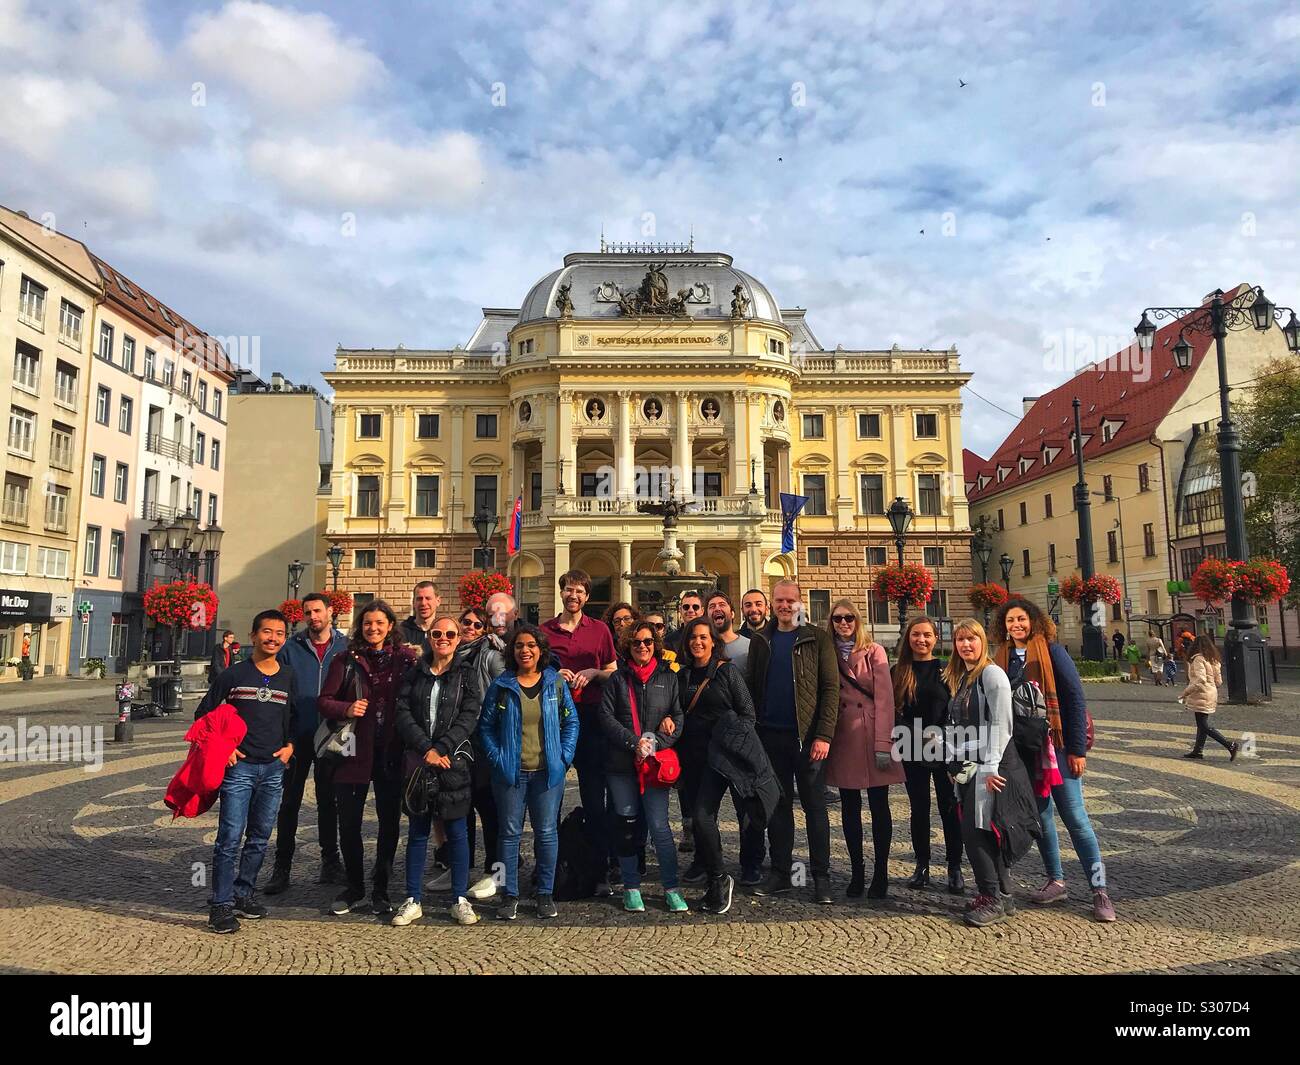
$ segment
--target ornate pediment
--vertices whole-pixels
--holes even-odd
[[[801,457],[792,464],[800,470],[809,469],[820,469],[828,467],[832,464],[830,458],[820,453],[811,453]]]
[[[707,284],[699,283],[678,290],[675,295],[670,294],[667,278],[663,271],[667,263],[650,263],[646,274],[635,291],[625,291],[613,282],[603,282],[596,290],[596,302],[616,302],[621,314],[635,316],[657,315],[683,318],[690,317],[688,304],[709,304],[712,298]]]
[[[933,452],[927,452],[910,459],[909,466],[916,468],[929,468],[946,466],[947,462],[947,458],[940,454]]]
[[[408,457],[407,462],[408,466],[419,468],[427,468],[431,467],[440,468],[446,465],[445,461],[435,453],[426,451],[422,451]]]
[[[504,462],[498,457],[494,455],[484,453],[476,456],[469,461],[468,467],[473,470],[498,470],[504,467]]]
[[[358,469],[365,469],[385,466],[384,459],[377,455],[372,453],[365,453],[355,457],[350,461],[349,466]]]
[[[864,469],[876,469],[887,468],[889,464],[888,458],[883,454],[875,452],[869,452],[859,456],[851,461],[850,465],[855,468]]]

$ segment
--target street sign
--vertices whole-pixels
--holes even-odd
[[[1059,593],[1059,585],[1055,577],[1049,577],[1047,585],[1047,593],[1049,597],[1056,597]]]
[[[1123,601],[1123,608],[1126,613],[1131,612],[1133,608],[1133,602],[1131,598],[1125,598]]]

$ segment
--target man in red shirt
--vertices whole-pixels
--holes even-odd
[[[579,710],[579,736],[574,760],[587,833],[595,852],[609,867],[609,805],[605,769],[605,741],[597,721],[604,682],[617,668],[616,653],[609,626],[584,614],[583,609],[590,596],[591,578],[584,570],[572,569],[561,575],[558,582],[562,604],[561,614],[540,626],[546,633],[561,676],[568,682]]]

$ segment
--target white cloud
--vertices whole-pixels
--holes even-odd
[[[388,140],[369,138],[342,139],[329,144],[315,143],[301,137],[286,141],[258,140],[249,147],[248,158],[252,169],[272,182],[293,202],[346,211],[368,206],[389,212],[467,203],[474,198],[486,178],[477,140],[466,133],[448,133],[422,144],[407,145]]]
[[[0,108],[0,141],[4,141],[23,154],[39,159],[49,159],[67,130],[75,124],[93,122],[113,101],[113,95],[95,82],[86,78],[66,79],[51,75],[32,73],[21,73],[8,77],[0,76],[0,100],[5,102]]]
[[[299,112],[345,104],[384,76],[383,64],[356,39],[344,39],[335,23],[325,15],[294,12],[247,0],[233,0],[216,13],[196,17],[184,45],[208,76],[232,83],[255,103],[266,108]]]

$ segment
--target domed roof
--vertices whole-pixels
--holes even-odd
[[[661,266],[670,295],[687,290],[686,307],[691,318],[730,318],[733,290],[738,284],[749,303],[747,317],[781,323],[782,318],[776,301],[766,287],[750,275],[733,267],[731,257],[722,253],[686,252],[655,254],[603,253],[573,253],[565,257],[564,266],[546,275],[531,288],[520,307],[519,323],[561,316],[555,302],[560,286],[568,284],[574,317],[621,317],[618,294],[636,294],[653,263]]]

